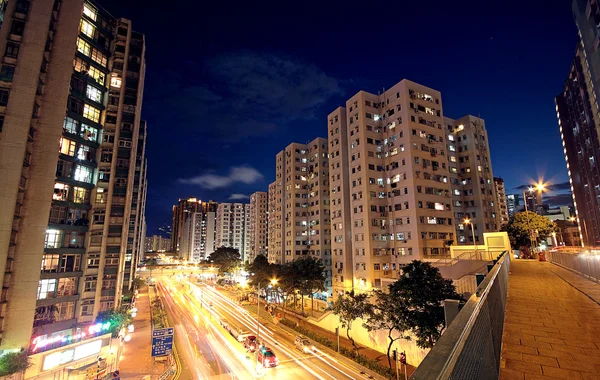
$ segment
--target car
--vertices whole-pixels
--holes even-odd
[[[244,342],[244,346],[248,351],[253,352],[256,350],[258,344],[256,336],[252,335],[248,335],[250,336],[247,336]]]
[[[230,331],[230,329],[229,324],[227,320],[223,318],[224,319],[220,319],[220,324],[225,330]]]
[[[273,351],[268,347],[262,346],[258,351],[258,361],[261,365],[262,363],[263,368],[276,367],[279,363],[279,361]]]
[[[301,351],[305,353],[316,352],[316,347],[311,343],[309,339],[305,337],[300,335],[301,336],[296,336],[294,343],[295,347]]]

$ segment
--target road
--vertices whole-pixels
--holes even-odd
[[[157,283],[166,302],[168,314],[176,321],[176,343],[181,361],[189,368],[189,378],[182,374],[181,379],[223,379],[227,378],[244,379],[256,378],[256,359],[254,355],[248,357],[241,343],[236,342],[219,324],[219,320],[223,318],[247,331],[256,334],[257,329],[256,318],[209,285],[192,283],[179,276],[157,276]],[[316,379],[327,380],[350,379],[368,379],[367,375],[361,374],[360,368],[348,365],[321,351],[315,353],[305,354],[294,348],[294,335],[271,323],[260,324],[260,340],[273,350],[281,363],[276,367],[260,370],[260,376],[266,379]],[[182,341],[177,341],[178,335]]]

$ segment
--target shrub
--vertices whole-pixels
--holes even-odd
[[[5,376],[24,371],[31,366],[30,358],[28,356],[26,351],[22,350],[19,352],[15,352],[6,354],[0,357],[0,376]]]

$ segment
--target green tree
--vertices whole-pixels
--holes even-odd
[[[402,274],[398,280],[389,286],[390,297],[397,302],[403,302],[402,308],[405,312],[404,320],[406,321],[411,333],[415,335],[417,346],[424,348],[431,348],[440,336],[445,320],[442,302],[447,299],[460,299],[451,280],[442,278],[438,268],[434,267],[429,263],[416,260],[402,267]]]
[[[304,312],[304,296],[307,295],[311,297],[312,306],[314,310],[314,293],[326,290],[325,283],[326,279],[325,272],[325,267],[320,259],[315,258],[311,256],[307,256],[296,260],[290,263],[297,274],[299,278],[298,289],[297,289],[302,296],[302,309]]]
[[[220,247],[209,255],[208,261],[211,263],[219,266],[219,274],[230,273],[234,270],[240,265],[241,261],[241,257],[239,252],[237,249],[230,247]]]
[[[388,332],[388,342],[387,356],[390,369],[392,369],[392,365],[390,353],[394,342],[400,339],[410,340],[410,335],[406,333],[410,330],[410,324],[408,320],[408,310],[403,299],[396,297],[395,294],[377,290],[375,293],[377,298],[372,311],[368,316],[367,322],[363,325],[368,331],[385,330]]]
[[[253,262],[246,265],[246,269],[250,274],[250,279],[249,284],[252,286],[257,287],[259,283],[263,287],[267,285],[273,279],[278,277],[279,265],[269,263],[267,257],[263,255],[258,255]]]
[[[111,309],[99,313],[96,319],[96,323],[103,323],[110,322],[110,330],[112,333],[113,337],[116,337],[121,329],[122,328],[127,326],[133,322],[133,319],[129,310],[126,306],[122,306],[115,310]]]
[[[286,304],[289,300],[289,295],[292,294],[294,299],[294,307],[297,301],[296,296],[296,292],[300,290],[301,279],[300,275],[297,270],[297,265],[294,260],[279,267],[278,288],[282,290],[285,295],[284,300],[284,309]]]
[[[557,230],[556,224],[544,217],[530,211],[526,211],[516,213],[510,218],[508,223],[502,227],[502,231],[507,232],[512,246],[516,249],[523,246],[531,247],[532,241],[531,231],[537,232],[536,236],[541,239],[544,240]]]
[[[135,277],[132,282],[134,290],[139,289],[145,285],[145,281],[139,277]]]
[[[28,355],[25,350],[22,349],[18,352],[8,353],[4,355],[0,356],[0,376],[6,376],[27,370],[32,364]]]
[[[356,294],[352,291],[338,297],[332,304],[331,309],[335,315],[339,316],[341,327],[347,329],[347,337],[351,342],[355,350],[358,358],[360,356],[358,348],[353,338],[351,337],[350,332],[354,321],[359,318],[365,318],[372,314],[372,305],[368,302],[369,294],[365,293]]]

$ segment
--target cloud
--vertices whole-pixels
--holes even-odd
[[[544,196],[543,199],[544,203],[546,203],[552,206],[559,206],[566,205],[571,206],[573,203],[573,199],[571,193],[562,193],[564,194],[559,194],[551,196]]]
[[[244,200],[249,198],[249,195],[244,194],[234,193],[229,196],[228,200]]]
[[[206,189],[214,189],[227,187],[236,182],[240,182],[246,184],[251,184],[263,179],[263,175],[255,169],[249,166],[239,166],[237,167],[231,167],[229,171],[228,175],[220,175],[212,173],[207,173],[197,176],[189,178],[182,178],[178,179],[178,182],[184,184],[197,185]]]
[[[341,81],[328,75],[317,66],[288,55],[247,51],[233,53],[223,54],[207,59],[201,67],[184,63],[182,68],[176,72],[168,72],[160,76],[159,83],[152,83],[153,87],[161,88],[160,95],[153,95],[164,107],[148,110],[153,114],[153,119],[178,127],[189,139],[224,142],[240,142],[252,137],[268,135],[285,128],[289,123],[299,120],[313,120],[319,115],[319,107],[335,96],[342,93]],[[200,75],[192,77],[186,75],[186,71],[194,71]]]
[[[560,182],[562,183],[551,184],[546,186],[547,191],[557,191],[570,190],[571,187],[569,182]],[[531,185],[521,185],[517,187],[514,188],[520,190],[524,190],[528,189]]]

